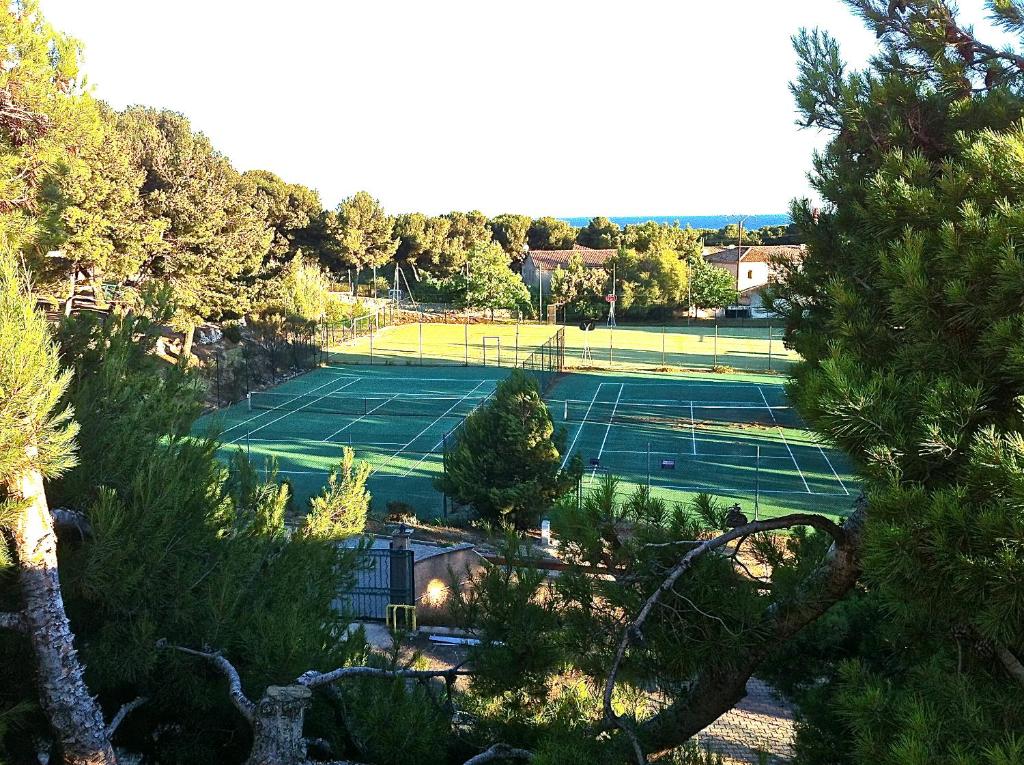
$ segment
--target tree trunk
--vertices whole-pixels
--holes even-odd
[[[304,716],[311,702],[312,692],[310,688],[301,685],[269,686],[263,697],[255,707],[252,721],[253,745],[246,765],[299,765],[306,762],[306,741],[303,734]]]
[[[14,544],[18,560],[20,584],[24,603],[23,620],[37,660],[36,670],[41,705],[60,744],[67,765],[113,765],[117,761],[107,734],[101,709],[89,693],[83,678],[83,669],[73,645],[74,638],[63,604],[59,579],[55,535],[44,492],[42,475],[35,469],[19,475],[8,487],[16,500],[22,500],[25,504],[14,531]]]
[[[682,745],[729,710],[746,695],[746,684],[758,667],[780,645],[794,636],[804,627],[820,617],[853,588],[861,572],[860,557],[866,513],[864,505],[860,505],[842,526],[846,538],[843,544],[834,544],[819,566],[815,569],[792,597],[771,606],[761,619],[760,632],[765,636],[742,655],[723,657],[721,662],[710,663],[703,668],[686,694],[640,725],[638,731],[647,753],[657,753]]]
[[[181,353],[182,357],[187,359],[191,356],[196,328],[194,323],[190,323],[184,333]]]

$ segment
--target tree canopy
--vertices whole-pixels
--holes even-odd
[[[532,220],[527,233],[527,240],[530,249],[545,250],[571,249],[576,239],[576,230],[566,221],[550,216],[546,216]]]
[[[531,309],[531,299],[529,291],[518,275],[511,270],[511,259],[502,247],[495,242],[484,245],[476,245],[467,254],[467,274],[464,301],[467,306],[479,308],[506,309],[528,314]]]
[[[1019,760],[1024,721],[1015,702],[1024,682],[1020,652],[1024,637],[1021,484],[1022,325],[1019,226],[1024,210],[1024,127],[1024,72],[1018,43],[1024,38],[1024,18],[1017,3],[989,2],[988,10],[1018,46],[1004,49],[977,39],[948,2],[851,2],[879,38],[882,50],[865,71],[847,72],[836,41],[823,31],[803,31],[795,39],[800,75],[792,87],[803,121],[832,135],[814,164],[813,185],[826,204],[817,213],[806,199],[795,204],[792,213],[808,240],[807,254],[769,294],[769,303],[787,316],[787,339],[806,360],[796,368],[792,396],[813,426],[852,457],[866,480],[869,504],[864,563],[865,595],[846,614],[884,613],[870,634],[851,636],[843,662],[802,681],[810,723],[802,733],[802,746],[842,763],[906,763],[909,751],[921,762]]]

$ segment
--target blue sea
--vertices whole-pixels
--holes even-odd
[[[682,227],[689,226],[693,228],[720,229],[728,224],[737,222],[737,216],[721,215],[651,215],[647,216],[606,216],[621,227],[626,225],[642,223],[652,221],[659,223],[677,224]],[[792,222],[788,214],[764,214],[747,216],[744,225],[745,229],[752,230],[767,226],[787,225]],[[591,217],[566,217],[561,219],[568,222],[575,227],[583,227],[589,223]]]

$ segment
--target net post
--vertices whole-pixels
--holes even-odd
[[[519,345],[519,325],[518,320],[516,325],[515,344],[515,359],[514,366],[518,367]]]
[[[651,488],[651,445],[649,441],[647,443],[647,487],[649,492]]]
[[[759,477],[760,455],[760,445],[756,446],[755,469],[755,481],[754,504],[754,521],[758,520],[759,510]]]
[[[569,402],[567,398],[563,403],[564,404],[563,417],[563,421],[568,421],[568,411],[569,407],[568,406]]]
[[[252,396],[251,392],[247,392],[246,394],[247,406],[247,410],[251,412],[252,410]]]
[[[371,330],[369,337],[369,363],[372,367],[373,363],[374,346],[373,344],[374,338],[374,334]]]
[[[422,367],[423,361],[423,310],[421,306],[419,315],[418,338],[419,362]]]
[[[773,338],[772,333],[772,327],[769,322],[768,329],[768,370],[772,372],[772,342]]]
[[[464,366],[469,367],[469,355],[468,320],[468,310],[464,315]]]
[[[667,328],[663,323],[662,332],[662,366],[664,367],[666,364],[666,336]]]

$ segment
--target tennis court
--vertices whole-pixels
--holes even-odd
[[[799,356],[782,344],[782,327],[652,326],[625,325],[614,328],[599,325],[592,332],[585,332],[575,325],[566,325],[565,362],[569,368],[618,370],[685,369],[705,369],[720,365],[742,370],[785,371]],[[457,323],[427,320],[395,325],[330,347],[328,351],[332,363],[363,365],[484,366],[516,366],[522,358],[550,336],[555,326],[535,323]]]
[[[682,501],[700,492],[709,492],[728,502],[739,502],[747,516],[767,517],[807,509],[845,516],[859,489],[846,458],[822,445],[803,425],[786,398],[781,379],[765,375],[615,375],[579,374],[564,377],[549,403],[556,421],[567,429],[568,438],[567,456],[579,453],[584,460],[584,488],[608,472],[622,478],[625,485],[650,484],[653,493],[670,501]]]
[[[606,472],[620,476],[627,491],[632,485],[649,483],[654,494],[672,501],[682,501],[700,491],[708,491],[731,503],[738,502],[751,517],[756,503],[759,517],[806,509],[845,515],[858,490],[846,461],[813,440],[787,403],[780,378],[764,375],[659,374],[583,372],[559,375],[545,398],[557,426],[566,428],[567,455],[579,453],[585,463],[584,488]],[[491,395],[508,371],[497,367],[340,366],[317,369],[202,420],[200,427],[220,427],[224,460],[241,447],[259,467],[276,458],[281,477],[291,482],[298,510],[319,492],[346,445],[373,468],[369,483],[375,513],[385,511],[389,502],[403,502],[425,518],[441,516],[444,502],[431,483],[442,467],[446,436]]]
[[[385,511],[388,502],[401,500],[426,518],[442,513],[441,498],[433,489],[432,478],[440,468],[446,435],[492,392],[505,371],[473,368],[447,370],[440,376],[435,370],[389,371],[385,368],[351,370],[323,367],[276,387],[270,392],[251,394],[251,398],[200,421],[199,428],[218,427],[222,432],[221,454],[226,461],[234,450],[244,449],[257,467],[263,468],[271,458],[276,459],[281,477],[291,483],[297,509],[303,509],[325,484],[330,470],[338,465],[344,445],[353,447],[359,460],[369,462],[373,471],[368,482],[374,510]]]

